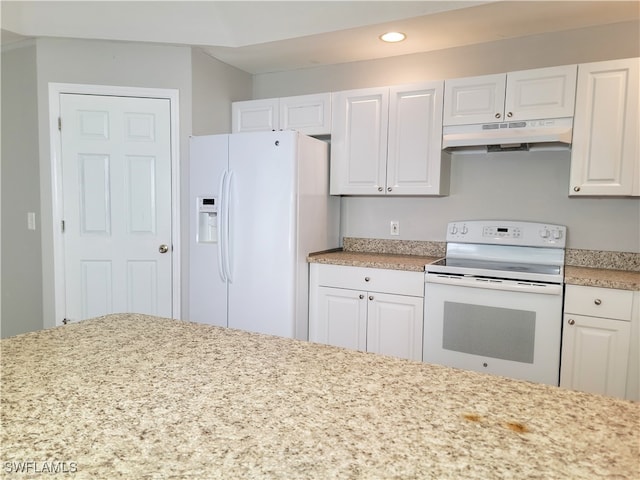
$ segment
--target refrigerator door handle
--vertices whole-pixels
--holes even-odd
[[[224,263],[224,245],[226,241],[225,224],[225,210],[226,200],[224,197],[224,188],[226,183],[227,171],[225,170],[221,176],[219,189],[220,195],[219,223],[217,231],[217,240],[218,272],[223,282],[227,282],[226,269]]]
[[[224,193],[225,203],[224,209],[225,211],[225,242],[224,255],[225,275],[229,283],[233,283],[232,266],[231,262],[232,260],[232,254],[231,249],[232,245],[231,238],[231,206],[232,184],[234,174],[233,170],[228,172]]]

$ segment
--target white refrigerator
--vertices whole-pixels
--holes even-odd
[[[190,138],[190,223],[189,320],[197,322],[292,338],[308,340],[308,265],[306,260],[308,253],[334,248],[339,245],[339,198],[329,196],[329,163],[327,143],[293,131],[274,131],[202,136],[195,136]]]

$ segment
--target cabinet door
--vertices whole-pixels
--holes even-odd
[[[386,164],[389,93],[388,88],[372,88],[332,93],[331,184],[330,193],[335,195],[346,194],[384,194],[386,182]]]
[[[638,77],[640,59],[636,58],[578,65],[577,99],[575,112],[570,175],[570,195],[639,195],[640,175],[639,126],[639,84]]]
[[[576,65],[564,66],[512,72],[507,75],[505,102],[505,120],[510,121],[544,119],[567,117],[572,117],[574,113],[577,67]]]
[[[280,129],[285,130],[295,130],[308,135],[318,135],[331,134],[331,114],[330,93],[322,93],[324,94],[305,95],[280,98]]]
[[[277,98],[274,99],[268,99],[232,102],[232,132],[235,133],[241,132],[270,131],[279,129],[279,102]]]
[[[567,388],[593,393],[601,394],[624,398],[626,387],[629,346],[630,322],[569,314],[565,314],[564,319],[560,381],[560,386]]]
[[[364,351],[366,350],[366,331],[367,301],[366,292],[328,287],[317,287],[317,304],[311,306],[316,309],[310,316],[310,341]]]
[[[448,193],[449,175],[448,158],[445,154],[445,165],[442,161],[442,115],[444,83],[439,81],[416,85],[390,88],[389,101],[389,125],[386,186],[388,194],[405,195],[438,195]]]
[[[504,109],[504,99],[506,83],[506,74],[501,74],[455,79],[445,81],[443,125],[459,125],[494,122],[502,120]]]
[[[367,343],[367,351],[403,358],[422,361],[423,298],[379,293],[369,293],[368,302]]]

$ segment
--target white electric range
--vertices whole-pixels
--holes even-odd
[[[446,257],[425,267],[425,312],[423,361],[553,385],[559,384],[566,226],[529,222],[496,220],[482,221],[475,220],[454,222],[448,224]]]

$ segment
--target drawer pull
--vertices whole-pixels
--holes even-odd
[[[364,299],[364,295],[362,294],[360,294],[359,297],[359,299],[362,299],[360,300]]]
[[[370,281],[370,277],[366,277],[364,278],[365,282],[369,282]]]
[[[374,300],[374,297],[373,296],[369,296],[369,300],[372,300],[370,301]]]
[[[594,304],[597,305],[601,305],[602,302],[601,299],[597,298],[594,300]]]
[[[573,325],[575,324],[575,320],[573,319],[569,319],[568,322],[569,325]]]

